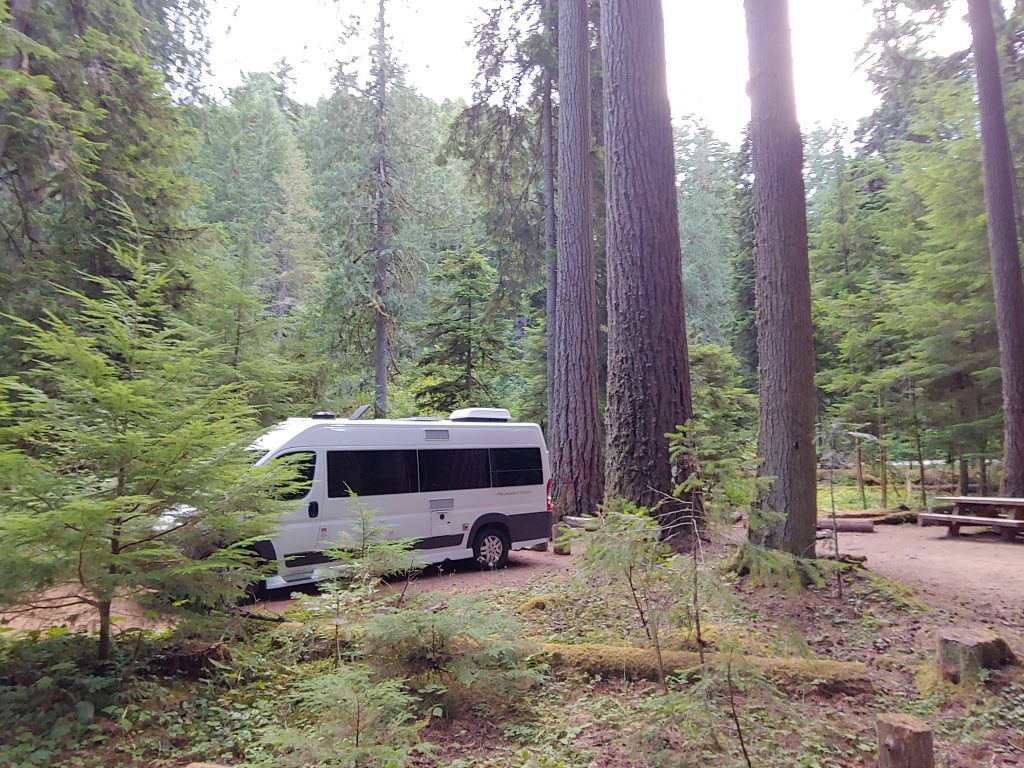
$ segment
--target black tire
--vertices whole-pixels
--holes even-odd
[[[479,564],[481,568],[493,570],[503,568],[507,564],[510,548],[510,539],[506,529],[496,526],[488,526],[481,529],[474,538],[473,547],[473,558]]]

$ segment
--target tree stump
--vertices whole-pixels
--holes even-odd
[[[1016,658],[1006,642],[990,630],[953,627],[945,627],[940,630],[938,639],[937,660],[941,678],[954,683],[969,683],[976,682],[980,669],[994,669],[1016,663]]]
[[[555,524],[553,528],[553,552],[557,555],[571,555],[571,542],[568,537],[570,527],[562,524]]]
[[[934,768],[935,762],[932,730],[918,718],[906,714],[888,713],[876,715],[876,729],[878,744],[878,768]]]

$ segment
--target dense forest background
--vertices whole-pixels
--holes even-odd
[[[391,416],[438,414],[468,404],[509,407],[518,419],[548,421],[546,316],[551,250],[545,231],[544,113],[550,104],[557,125],[556,49],[548,2],[499,0],[482,13],[473,42],[479,60],[472,103],[432,102],[408,85],[387,33],[387,2],[371,4],[341,44],[353,56],[336,68],[333,93],[313,106],[292,100],[287,61],[271,72],[253,73],[219,100],[203,92],[206,5],[202,0],[12,1],[3,9],[4,109],[0,139],[0,290],[6,301],[0,328],[0,366],[5,373],[23,370],[28,358],[16,319],[76,318],[66,290],[97,291],[88,277],[124,277],[116,246],[144,246],[147,258],[170,269],[169,312],[209,354],[207,377],[241,385],[263,424],[320,409],[346,414],[364,402]],[[959,458],[986,491],[988,462],[1001,456],[1001,394],[971,52],[939,57],[924,52],[934,17],[891,0],[874,3],[878,29],[864,45],[864,67],[880,99],[878,109],[852,130],[833,125],[805,130],[804,150],[821,432],[843,435],[844,454],[886,486],[885,459],[906,472]],[[695,414],[734,451],[753,451],[757,370],[752,269],[751,166],[748,143],[735,147],[682,110],[674,119],[677,197]],[[591,4],[592,156],[600,403],[604,403],[605,304],[603,147],[596,4]],[[1024,117],[1024,9],[997,18],[1008,121],[1017,168],[1024,162],[1020,127]]]

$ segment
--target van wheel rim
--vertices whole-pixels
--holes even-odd
[[[504,550],[504,545],[501,539],[496,535],[492,534],[485,537],[482,541],[479,548],[479,559],[487,565],[495,565],[500,559]]]

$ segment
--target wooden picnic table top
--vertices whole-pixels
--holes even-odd
[[[939,501],[950,502],[959,505],[1002,506],[1020,506],[1024,507],[1024,498],[1004,497],[980,497],[958,496],[938,496],[933,499]]]

